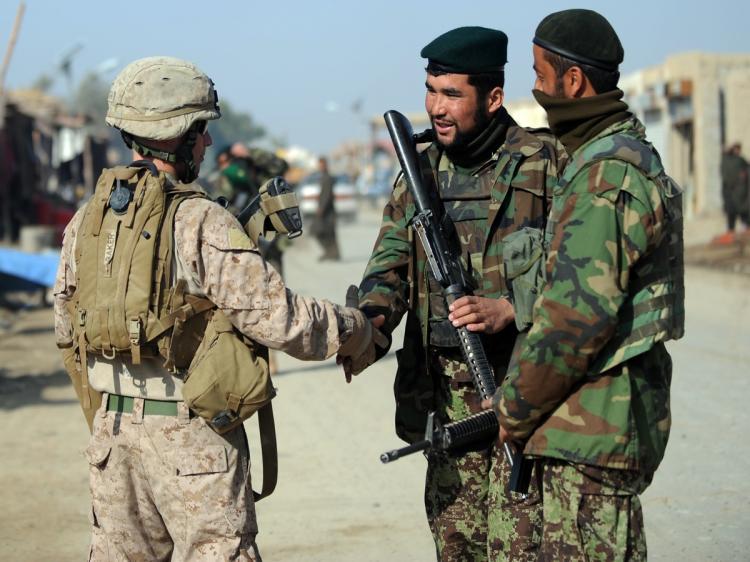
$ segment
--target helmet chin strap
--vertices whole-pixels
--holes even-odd
[[[177,169],[178,173],[178,179],[186,184],[192,182],[198,177],[196,164],[193,153],[193,149],[197,141],[197,133],[195,123],[188,131],[183,142],[177,148],[174,152],[167,151],[150,147],[138,141],[131,135],[125,131],[121,130],[121,135],[128,148],[136,150],[140,155],[152,157],[174,165]]]

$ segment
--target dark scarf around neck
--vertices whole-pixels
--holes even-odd
[[[628,105],[622,100],[623,92],[618,89],[591,97],[575,98],[552,97],[539,90],[533,90],[533,94],[536,100],[546,111],[550,127],[554,135],[562,142],[568,154],[572,154],[581,146],[615,123],[622,121],[632,116],[628,109]]]
[[[459,148],[448,148],[444,151],[451,161],[459,168],[472,169],[487,161],[494,151],[500,147],[505,140],[508,127],[514,122],[505,108],[501,107],[493,116],[486,128],[467,144]]]

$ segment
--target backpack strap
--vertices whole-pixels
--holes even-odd
[[[254,501],[258,501],[270,495],[276,487],[278,474],[278,464],[277,445],[274,420],[272,407],[272,403],[269,402],[257,411],[261,444],[263,471],[263,484],[260,492],[253,491]]]

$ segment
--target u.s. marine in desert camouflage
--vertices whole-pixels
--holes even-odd
[[[148,200],[146,189],[164,189],[167,203],[163,216],[176,207],[173,224],[165,221],[155,255],[128,241],[154,238],[154,231],[141,230],[128,239],[128,212],[138,220],[158,208],[117,203],[107,180],[66,228],[55,291],[55,332],[78,393],[102,401],[92,420],[92,436],[86,453],[93,504],[91,560],[259,560],[255,540],[257,529],[253,496],[249,479],[249,452],[242,424],[220,435],[202,418],[191,412],[182,398],[184,369],[166,368],[164,358],[98,350],[91,339],[85,317],[106,318],[92,327],[108,333],[119,302],[97,288],[110,278],[133,280],[106,267],[114,252],[134,248],[122,270],[141,272],[146,279],[151,266],[165,272],[170,261],[172,276],[166,276],[171,299],[177,289],[223,313],[237,330],[253,342],[306,359],[323,359],[337,353],[345,357],[358,354],[373,331],[360,311],[297,295],[286,288],[278,272],[265,262],[236,219],[229,212],[206,198],[195,183],[206,146],[212,144],[206,121],[220,117],[212,81],[191,63],[168,57],[152,57],[129,64],[116,79],[109,98],[108,123],[121,129],[139,161],[147,157],[162,182],[134,194],[133,200]],[[112,241],[112,249],[92,236],[97,208],[116,225],[113,235],[96,237]],[[85,287],[95,286],[97,309],[79,307]],[[76,267],[87,254],[96,257],[92,270]],[[239,368],[243,359],[227,355],[226,362]],[[124,283],[117,283],[117,292],[128,294]],[[148,286],[145,297],[160,293]],[[195,333],[195,347],[203,338],[203,333]],[[162,276],[156,274],[152,286],[162,283]],[[113,249],[120,230],[119,250]],[[166,321],[160,308],[158,322]],[[175,202],[176,193],[188,194]],[[137,344],[140,332],[131,334]]]
[[[384,314],[386,332],[391,333],[407,315],[403,349],[397,351],[398,365],[395,386],[397,434],[409,442],[423,435],[428,410],[436,412],[441,422],[461,419],[480,410],[480,399],[464,361],[441,288],[430,273],[423,249],[410,225],[416,207],[403,179],[398,180],[384,211],[381,228],[360,287],[360,305],[369,315]],[[424,180],[435,201],[435,206],[452,220],[463,265],[474,285],[473,295],[494,306],[509,306],[502,262],[503,238],[524,226],[543,227],[548,195],[558,178],[558,146],[548,132],[523,130],[501,106],[493,110],[492,120],[480,134],[492,139],[486,147],[475,150],[474,158],[462,158],[436,141],[420,154]],[[509,468],[499,448],[484,442],[473,450],[452,454],[433,452],[429,455],[425,496],[427,514],[440,560],[459,560],[534,559],[540,524],[538,497],[534,492],[527,498],[513,497],[506,491]],[[505,374],[517,333],[510,313],[501,326],[474,328],[484,332],[485,349],[499,384]],[[444,57],[461,52],[456,43],[479,45],[502,57],[501,62],[493,61],[498,68],[504,60],[505,34],[482,28],[461,28],[435,40],[446,46]],[[428,114],[439,123],[448,120],[439,107],[454,87],[465,87],[467,68],[449,75],[450,85],[443,86],[442,77],[426,47],[422,56],[428,56]],[[460,65],[474,62],[463,58]]]

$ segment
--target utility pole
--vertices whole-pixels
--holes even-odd
[[[6,107],[5,78],[15,45],[25,9],[25,5],[22,0],[19,4],[3,62],[0,68],[0,135],[4,135]],[[2,222],[3,238],[8,242],[12,236],[12,218],[10,201],[11,195],[8,185],[0,185],[0,210],[2,218]]]
[[[12,56],[20,27],[25,9],[25,3],[21,1],[18,7],[14,23],[0,71],[0,130],[4,129],[5,105],[5,78]]]

